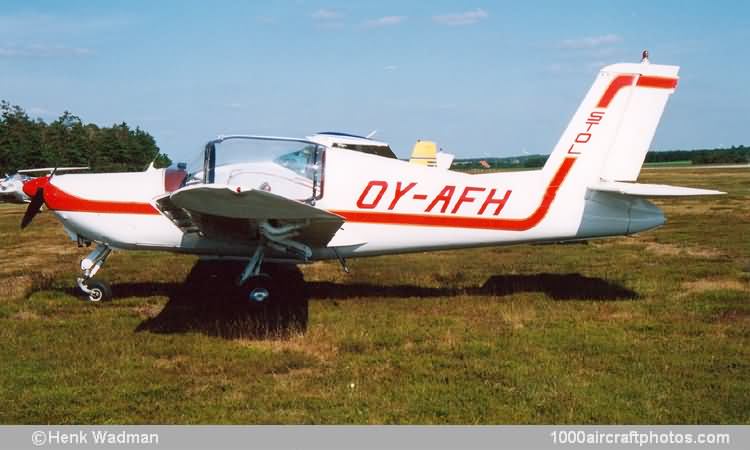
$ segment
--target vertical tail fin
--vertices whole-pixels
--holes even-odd
[[[638,175],[669,96],[676,89],[678,66],[643,64],[615,64],[602,69],[556,146],[544,168],[550,179],[565,165],[569,171],[568,176],[577,181],[570,183],[582,188],[601,179],[616,181],[634,181]]]

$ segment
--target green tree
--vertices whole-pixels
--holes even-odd
[[[161,153],[153,137],[139,128],[133,130],[124,122],[107,127],[100,127],[94,124],[84,124],[78,116],[66,111],[56,120],[48,124],[40,119],[32,120],[20,106],[12,105],[6,101],[0,101],[0,171],[13,172],[21,168],[73,166],[87,165],[95,171],[142,171],[154,160],[159,168],[172,163],[167,155]]]

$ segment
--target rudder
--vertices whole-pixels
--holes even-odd
[[[608,66],[602,69],[564,132],[544,167],[548,180],[567,161],[576,165],[570,172],[570,177],[576,180],[569,189],[585,187],[600,180],[621,181],[634,181],[638,175],[669,96],[676,89],[679,66],[622,63]]]

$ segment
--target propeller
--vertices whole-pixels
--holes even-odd
[[[30,203],[22,218],[20,226],[22,230],[27,227],[32,221],[35,216],[40,212],[41,208],[44,204],[44,186],[46,186],[55,174],[57,169],[53,169],[49,176],[36,178],[28,181],[24,184],[23,189],[26,194],[32,196],[31,202]]]
[[[22,218],[20,227],[23,229],[29,225],[33,219],[39,212],[41,208],[44,203],[44,187],[39,187],[33,197]]]

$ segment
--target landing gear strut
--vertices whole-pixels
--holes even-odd
[[[259,223],[260,241],[244,269],[238,278],[236,283],[241,289],[246,300],[256,306],[270,304],[279,294],[280,287],[272,278],[272,273],[261,273],[265,252],[267,248],[274,250],[295,259],[306,261],[312,256],[312,251],[308,246],[293,239],[306,224],[297,224],[277,225],[267,221]]]
[[[93,278],[93,277],[103,265],[111,252],[111,248],[105,244],[98,244],[96,248],[85,258],[81,262],[82,277],[77,278],[77,285],[88,297],[88,301],[95,302],[106,301],[111,299],[112,293],[108,284],[101,280]]]

